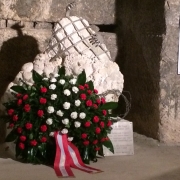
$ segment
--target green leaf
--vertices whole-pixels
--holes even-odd
[[[110,109],[116,109],[118,107],[118,103],[116,102],[108,102],[104,104],[99,108],[107,110]]]
[[[81,74],[78,75],[77,82],[79,84],[84,85],[86,81],[86,75],[84,69]]]
[[[94,86],[92,81],[89,81],[88,84],[89,84],[89,88],[90,90],[94,90]]]
[[[16,144],[16,158],[20,155],[22,151],[19,149],[18,144]]]
[[[16,92],[19,93],[24,93],[26,90],[21,86],[13,86],[9,89],[11,89]]]
[[[114,154],[114,148],[112,143],[110,139],[108,141],[104,141],[102,144],[106,147]]]
[[[29,136],[29,139],[33,139],[33,134],[32,132]]]
[[[86,146],[83,153],[83,162],[86,164],[90,164],[89,153],[89,148],[90,147]]]
[[[34,70],[33,71],[33,78],[34,82],[37,82],[35,83],[42,81],[42,76]]]
[[[100,149],[98,152],[98,156],[99,155],[104,157],[103,146],[101,144]]]
[[[15,140],[16,140],[17,136],[15,132],[15,130],[12,130],[6,137],[5,142],[11,142]]]
[[[60,76],[65,75],[65,67],[63,66],[60,68],[59,69],[58,73]]]

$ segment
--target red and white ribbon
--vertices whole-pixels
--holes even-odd
[[[71,167],[74,168],[81,170],[88,173],[95,173],[102,172],[101,170],[90,167],[85,165],[82,160],[79,152],[77,148],[77,147],[67,140],[67,135],[65,134],[59,134],[59,132],[55,132],[56,150],[56,155],[54,163],[54,169],[58,177],[74,177],[74,175],[71,169]]]

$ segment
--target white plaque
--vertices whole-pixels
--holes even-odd
[[[113,128],[111,132],[108,136],[112,142],[114,149],[114,154],[111,152],[105,147],[103,147],[104,153],[105,156],[120,155],[133,155],[134,153],[133,133],[133,131],[132,122],[130,122],[126,120],[122,120],[115,123],[113,124]]]

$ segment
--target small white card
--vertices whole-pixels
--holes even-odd
[[[111,132],[108,136],[112,142],[112,143],[114,147],[114,154],[111,152],[105,147],[103,147],[104,153],[105,156],[120,155],[134,155],[134,151],[133,134],[133,129],[132,122],[130,122],[126,120],[121,120],[116,123],[113,124],[113,128]]]

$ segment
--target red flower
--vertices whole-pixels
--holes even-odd
[[[80,96],[81,100],[86,100],[86,94],[81,94]]]
[[[97,104],[93,104],[93,108],[96,109],[98,108]]]
[[[97,94],[98,94],[98,90],[94,89],[94,93]]]
[[[92,102],[91,100],[87,100],[86,102],[86,106],[91,107],[93,103]]]
[[[90,127],[90,122],[88,121],[87,120],[84,124],[85,127]]]
[[[101,103],[101,100],[100,99],[96,99],[96,103],[99,104]]]
[[[84,134],[81,134],[81,138],[83,139],[87,138],[87,134],[86,133],[82,133]]]
[[[28,95],[26,93],[23,97],[23,100],[27,100],[28,99]]]
[[[79,84],[79,89],[82,90],[84,90],[84,86],[80,85]]]
[[[89,144],[89,141],[87,140],[82,143],[86,146],[90,145]]]
[[[103,121],[100,122],[100,127],[103,128],[104,128],[104,124],[105,125]]]
[[[106,110],[102,110],[102,113],[105,117],[107,115],[107,111]]]
[[[47,126],[46,125],[42,125],[40,128],[42,132],[46,132],[47,130]]]
[[[106,138],[103,137],[100,141],[102,142],[106,141]]]
[[[99,134],[101,131],[102,130],[98,127],[96,127],[95,132],[97,134]]]
[[[104,99],[102,96],[101,101],[101,103],[104,104],[106,103],[105,97]]]
[[[12,116],[14,112],[14,109],[9,109],[8,112],[7,112],[9,116]]]
[[[26,139],[26,136],[22,136],[24,135],[20,136],[20,139],[23,143]]]
[[[89,89],[89,85],[87,84],[86,84],[83,86],[87,89]]]
[[[8,127],[9,128],[13,128],[14,126],[13,122],[12,124],[11,122]]]
[[[99,117],[98,116],[94,116],[93,121],[94,123],[98,123],[99,121]]]
[[[16,97],[18,97],[18,98],[22,96],[19,92],[17,95],[16,93]]]
[[[13,115],[13,121],[15,121],[15,123],[18,119],[18,115]]]
[[[110,127],[112,124],[111,120],[108,120],[107,125],[107,127]]]
[[[26,123],[25,126],[27,130],[33,129],[32,128],[32,124],[30,123]]]
[[[46,93],[47,92],[47,88],[45,87],[43,87],[40,89],[41,93]]]
[[[87,92],[90,96],[92,93],[92,91],[91,90],[87,90]]]
[[[100,147],[96,147],[95,150],[95,151],[99,151],[100,149]]]
[[[44,114],[43,110],[38,110],[37,115],[40,117],[42,117]]]
[[[48,140],[47,139],[46,137],[42,137],[41,140],[42,143],[44,143]]]
[[[95,140],[92,142],[95,146],[98,142],[98,140]]]
[[[25,147],[25,146],[21,141],[18,145],[19,148],[23,150]]]
[[[40,104],[46,104],[47,101],[46,98],[40,98],[39,100]]]
[[[22,132],[22,128],[20,127],[19,128],[18,126],[17,131],[20,135]]]
[[[25,104],[24,109],[25,112],[29,112],[31,109],[30,105],[29,104]]]
[[[37,141],[35,140],[31,140],[30,143],[31,146],[36,146],[37,145]]]
[[[17,105],[21,105],[22,103],[22,99],[18,99],[17,104]]]

